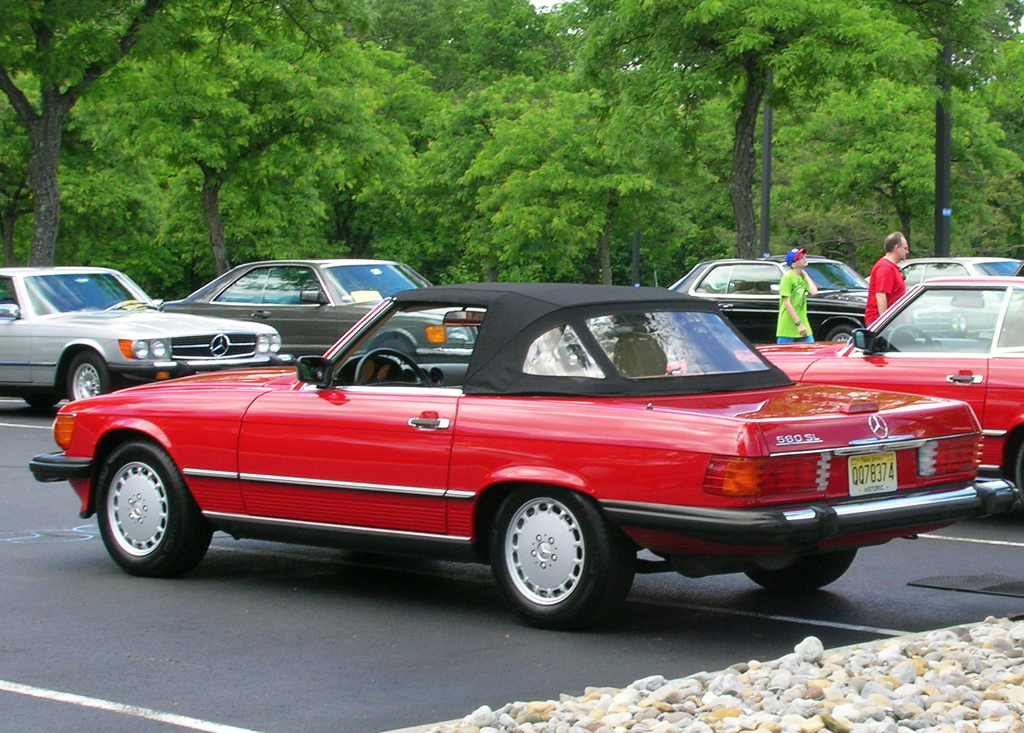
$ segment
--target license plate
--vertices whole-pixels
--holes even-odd
[[[851,456],[848,460],[849,490],[850,496],[856,496],[897,491],[897,486],[895,453],[890,452],[860,456]]]

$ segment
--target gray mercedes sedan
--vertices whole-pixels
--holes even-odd
[[[81,399],[139,383],[222,369],[291,364],[292,357],[281,353],[281,338],[269,325],[161,312],[159,303],[150,298],[132,279],[117,270],[95,267],[52,267],[30,268],[0,268],[0,395],[20,397],[34,407],[49,407],[64,399]]]

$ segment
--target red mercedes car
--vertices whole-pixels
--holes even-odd
[[[642,569],[674,571],[692,577],[740,571],[768,589],[807,590],[827,585],[845,573],[859,548],[947,526],[965,518],[1007,511],[1017,499],[1016,489],[1004,480],[977,480],[980,425],[966,404],[905,394],[794,383],[746,341],[712,304],[664,290],[577,285],[481,284],[405,290],[382,302],[323,357],[301,357],[295,370],[246,370],[171,381],[70,403],[57,416],[53,432],[62,452],[36,456],[30,467],[39,481],[69,480],[79,498],[82,517],[95,515],[111,558],[129,573],[146,576],[180,575],[200,563],[216,530],[244,537],[488,562],[510,604],[530,623],[547,628],[579,628],[615,611],[629,592],[642,548],[658,557],[643,559]],[[464,361],[431,363],[397,349],[369,347],[408,313],[429,313],[437,329],[474,329],[475,337]]]
[[[870,328],[854,333],[855,344],[775,345],[760,347],[762,352],[795,380],[875,389],[881,388],[962,400],[970,404],[984,428],[982,473],[994,473],[1024,486],[1024,279],[1013,277],[928,280],[913,289]]]

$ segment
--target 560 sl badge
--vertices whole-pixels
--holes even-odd
[[[815,434],[809,432],[804,434],[794,434],[780,435],[776,436],[776,446],[810,444],[824,442]]]

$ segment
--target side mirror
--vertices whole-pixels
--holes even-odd
[[[313,384],[322,389],[330,387],[332,375],[331,362],[327,358],[320,356],[307,356],[299,356],[296,362],[296,371],[298,380],[303,383]]]
[[[319,305],[324,305],[328,303],[328,299],[325,293],[321,290],[317,289],[318,290],[304,290],[300,291],[300,303],[315,303]]]
[[[873,353],[874,349],[875,335],[873,331],[865,328],[862,328],[853,330],[852,339],[855,346],[866,353]]]
[[[0,303],[0,320],[16,320],[20,318],[20,309],[18,305],[14,303]]]

